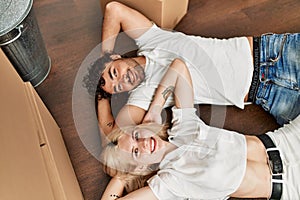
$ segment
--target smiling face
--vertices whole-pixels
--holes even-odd
[[[140,164],[148,164],[159,163],[163,158],[165,154],[168,142],[161,139],[156,133],[149,129],[136,127],[126,131],[126,133],[121,136],[118,140],[118,148],[124,152],[128,155],[127,157]]]
[[[129,91],[135,88],[143,81],[145,77],[144,68],[132,58],[120,58],[108,63],[107,64],[105,69],[102,74],[102,76],[105,81],[105,85],[102,86],[102,89],[111,94],[119,93],[122,92]]]

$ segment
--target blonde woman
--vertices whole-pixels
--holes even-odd
[[[184,63],[176,58],[171,65],[161,82],[143,124],[137,126],[127,127],[113,131],[109,136],[110,142],[102,152],[102,161],[108,173],[115,176],[108,185],[101,200],[116,199],[145,199],[149,200],[162,199],[227,199],[231,197],[247,198],[296,199],[300,199],[300,185],[298,179],[300,172],[300,155],[298,154],[300,146],[300,120],[299,116],[289,124],[276,131],[267,133],[260,136],[247,136],[234,132],[207,126],[196,115],[193,106],[193,95],[190,75]],[[172,129],[167,130],[156,122],[160,122],[160,112],[165,101],[172,92],[175,96],[175,104],[173,111]],[[146,186],[141,182],[142,187],[122,197],[124,187],[130,182],[131,178],[142,180],[148,178]],[[152,124],[146,121],[155,121]]]

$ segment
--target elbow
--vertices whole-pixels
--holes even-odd
[[[184,72],[188,72],[187,65],[186,67],[185,61],[184,61],[180,59],[177,58],[173,60],[172,65],[177,71],[184,73]]]
[[[105,7],[104,18],[106,18],[110,20],[114,20],[112,21],[117,24],[120,23],[121,23],[122,18],[124,18],[124,16],[122,16],[126,9],[126,6],[118,2],[114,1],[107,3]]]
[[[122,8],[122,4],[116,1],[112,1],[108,3],[107,3],[105,7],[105,12],[115,13],[119,13],[120,12]]]

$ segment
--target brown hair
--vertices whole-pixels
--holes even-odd
[[[115,54],[109,52],[105,52],[103,56],[99,58],[93,63],[89,67],[87,73],[83,78],[83,85],[87,90],[90,95],[93,96],[96,94],[97,99],[107,98],[111,98],[111,94],[103,90],[101,87],[105,85],[105,81],[102,77],[102,73],[105,68],[105,64],[109,63],[110,62],[114,60],[110,57]]]

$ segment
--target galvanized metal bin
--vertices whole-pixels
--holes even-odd
[[[38,86],[48,75],[51,67],[51,62],[49,57],[42,37],[39,28],[32,6],[33,4],[33,0],[0,0],[0,46],[1,48],[13,65],[18,73],[24,81],[30,81],[34,87]]]

